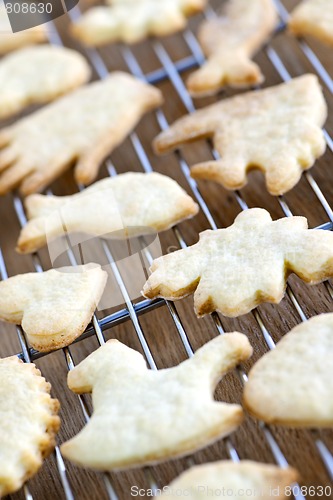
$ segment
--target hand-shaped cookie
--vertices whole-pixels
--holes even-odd
[[[208,0],[108,0],[109,6],[98,6],[90,9],[80,17],[78,21],[72,26],[72,32],[74,36],[86,44],[96,46],[112,42],[121,41],[128,43],[133,43],[143,39],[149,35],[161,36],[173,33],[182,29],[186,26],[187,17],[203,10]]]
[[[302,36],[311,35],[325,43],[332,46],[333,44],[333,4],[332,0],[304,0],[293,11],[289,20],[288,26],[292,33]]]
[[[40,351],[48,351],[67,346],[83,333],[90,320],[102,295],[106,283],[107,273],[96,264],[90,264],[82,266],[58,268],[41,273],[29,273],[15,276],[0,282],[0,319],[16,324],[20,324],[27,335],[30,345]]]
[[[295,327],[280,340],[274,350],[267,353],[258,361],[250,371],[244,394],[244,403],[251,414],[268,423],[285,425],[291,427],[333,427],[333,386],[332,371],[333,349],[333,313],[317,316]]]
[[[61,423],[58,416],[59,404],[57,400],[50,397],[50,384],[46,382],[34,364],[24,363],[15,356],[0,359],[0,422],[1,428],[0,451],[0,497],[17,491],[23,484],[27,480],[35,474],[41,466],[43,459],[49,455],[55,446],[55,436]]]
[[[60,95],[64,94],[88,81],[90,76],[90,67],[82,55],[70,49],[48,45],[20,49],[0,60],[0,119],[6,118],[24,109],[27,105],[44,103],[52,100]]]
[[[37,194],[29,196],[25,202],[28,214],[29,222],[22,229],[18,243],[18,252],[23,253],[33,252],[45,245],[48,241],[64,234],[64,226],[67,234],[73,232],[81,232],[96,235],[104,235],[117,233],[118,237],[131,235],[145,234],[151,230],[161,231],[166,229],[186,218],[194,216],[198,211],[198,206],[175,181],[170,178],[157,173],[136,173],[132,172],[101,180],[82,192],[71,196],[45,196]]]
[[[216,384],[222,376],[240,362],[249,358],[252,353],[252,349],[245,335],[235,332],[215,338],[197,351],[193,358],[185,361],[176,367],[156,371],[148,370],[142,355],[115,340],[111,340],[90,355],[68,374],[68,386],[76,393],[92,392],[94,411],[91,420],[78,435],[60,447],[64,456],[79,465],[101,470],[123,469],[156,462],[190,453],[232,432],[242,422],[242,411],[241,406],[213,401],[213,395]]]
[[[0,194],[3,194],[20,184],[20,190],[25,195],[42,189],[67,169],[73,162],[77,162],[75,169],[75,177],[77,182],[85,184],[92,182],[96,177],[100,163],[127,135],[145,112],[159,105],[162,100],[160,91],[144,83],[125,73],[115,72],[102,81],[93,83],[72,92],[11,126],[0,131],[0,146],[5,147],[0,153],[0,182]]]
[[[324,153],[326,145],[321,128],[326,118],[326,105],[317,78],[312,75],[305,75],[278,86],[255,92],[251,92],[224,100],[177,120],[171,127],[156,138],[155,147],[158,154],[174,149],[181,144],[205,137],[212,137],[216,149],[221,156],[220,160],[201,163],[192,167],[191,174],[194,178],[203,178],[217,181],[228,189],[238,189],[246,184],[246,175],[248,170],[257,168],[265,172],[267,188],[272,195],[282,194],[294,187],[299,180],[303,170],[310,168],[318,157]]]
[[[4,54],[25,46],[47,41],[47,32],[45,29],[44,25],[41,25],[28,29],[14,33],[12,31],[5,5],[3,2],[0,6],[0,55]]]
[[[333,275],[333,233],[325,230],[308,230],[305,217],[291,217],[273,221],[266,210],[255,208],[240,213],[231,227],[214,231],[208,230],[200,234],[199,242],[192,246],[161,257],[154,261],[151,268],[152,273],[144,287],[143,293],[147,298],[161,297],[171,300],[176,300],[194,293],[194,304],[197,315],[202,316],[217,310],[226,316],[235,317],[248,312],[263,302],[279,303],[284,296],[287,275],[293,272],[308,283],[317,283]]]
[[[203,500],[210,497],[210,492],[218,492],[226,491],[229,499],[234,500],[240,500],[243,496],[248,498],[250,492],[250,498],[254,500],[269,500],[274,490],[274,498],[280,500],[289,498],[291,496],[285,495],[286,487],[297,480],[298,474],[296,470],[290,467],[283,469],[274,465],[243,460],[239,462],[225,461],[219,461],[212,463],[208,463],[192,467],[173,480],[161,496],[173,500],[186,497],[178,494],[185,491],[187,500]],[[248,492],[244,496],[242,492]]]
[[[198,96],[216,93],[224,86],[243,87],[261,83],[264,79],[259,67],[256,63],[252,62],[251,58],[260,47],[265,43],[277,24],[277,15],[273,0],[229,0],[222,10],[221,17],[203,22],[199,30],[199,41],[208,60],[200,69],[191,74],[187,82],[188,89],[192,95]]]

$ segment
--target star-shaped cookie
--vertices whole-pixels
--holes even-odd
[[[196,352],[193,358],[187,360],[175,367],[156,371],[149,370],[141,354],[112,339],[90,355],[68,374],[68,386],[76,393],[92,392],[94,412],[89,422],[78,435],[61,446],[61,451],[65,457],[79,465],[101,470],[123,469],[157,462],[190,453],[234,431],[242,420],[242,408],[238,405],[214,401],[213,396],[215,386],[222,376],[242,361],[248,359],[253,351],[245,335],[234,332],[213,339]]]
[[[222,10],[220,17],[204,21],[199,29],[198,38],[204,52],[208,59],[200,69],[191,74],[187,82],[187,86],[191,94],[195,96],[202,96],[216,93],[223,87],[228,85],[234,87],[246,87],[264,82],[264,78],[259,66],[255,63],[251,59],[257,51],[267,40],[276,26],[278,18],[273,0],[229,0]]]
[[[162,96],[159,90],[125,73],[115,71],[102,81],[92,83],[70,93],[27,117],[0,131],[0,156],[0,194],[4,194],[19,184],[21,193],[25,195],[41,190],[76,162],[75,171],[75,178],[78,183],[87,184],[92,182],[97,175],[100,164],[111,151],[123,141],[137,123],[143,114],[161,104]]]
[[[333,427],[333,387],[332,370],[333,348],[333,313],[318,315],[295,327],[280,340],[274,350],[267,353],[256,363],[249,373],[249,379],[245,387],[244,398],[244,403],[249,412],[258,418],[270,424],[279,424],[291,427]]]
[[[194,216],[198,211],[198,206],[175,181],[168,177],[154,172],[146,174],[130,172],[116,177],[101,180],[82,192],[71,196],[56,197],[58,196],[30,195],[25,201],[29,221],[22,230],[18,242],[17,250],[21,253],[30,253],[36,251],[52,239],[64,235],[64,226],[67,233],[78,232],[106,236],[122,232],[123,236],[145,234],[151,230],[160,231],[165,230],[184,219]]]
[[[20,111],[30,104],[40,104],[51,101],[60,95],[64,94],[88,81],[91,73],[89,65],[81,54],[67,48],[48,45],[43,45],[32,47],[24,48],[6,56],[0,62],[0,118],[4,119]]]
[[[304,0],[296,7],[292,13],[288,24],[290,31],[296,35],[304,36],[311,35],[331,46],[333,45],[333,4],[332,0]]]
[[[293,272],[307,283],[314,284],[333,276],[333,233],[325,230],[307,230],[307,220],[303,217],[290,217],[273,221],[266,210],[255,208],[240,213],[230,227],[214,231],[209,230],[201,232],[199,242],[192,246],[166,255],[155,260],[152,265],[151,274],[143,289],[144,296],[150,298],[161,297],[171,300],[177,300],[194,293],[194,304],[196,312],[199,317],[217,310],[226,316],[236,317],[250,311],[262,302],[279,303],[283,297],[288,275]]]
[[[225,492],[227,497],[232,500],[240,500],[243,498],[250,498],[254,500],[268,500],[274,491],[274,498],[280,500],[289,498],[291,496],[286,494],[286,487],[297,480],[298,474],[296,470],[290,467],[282,469],[274,465],[243,460],[239,462],[221,461],[195,466],[184,472],[169,484],[160,497],[172,499],[186,498],[189,500],[203,500],[212,497],[225,496],[218,494]],[[216,494],[211,495],[210,492],[216,492]],[[185,495],[179,495],[181,491]]]
[[[88,264],[83,266],[58,268],[41,273],[30,273],[18,275],[0,282],[0,319],[16,324],[20,324],[27,335],[30,345],[40,351],[48,351],[67,346],[81,335],[90,321],[104,290],[108,274],[96,264]]]
[[[72,27],[72,33],[76,38],[89,45],[96,46],[118,41],[133,43],[141,40],[150,35],[162,36],[170,34],[185,28],[187,21],[187,17],[203,10],[208,0],[108,0],[109,6],[100,6],[94,7],[85,12]]]
[[[326,104],[317,77],[309,74],[294,79],[286,83],[263,90],[250,92],[221,101],[180,119],[155,139],[155,148],[158,153],[163,153],[171,150],[182,144],[202,138],[213,138],[214,146],[222,158],[217,161],[209,161],[195,165],[191,170],[191,175],[195,178],[211,179],[218,182],[228,189],[239,189],[247,183],[247,172],[256,167],[265,173],[267,188],[272,195],[279,195],[285,193],[297,184],[303,171],[310,168],[318,157],[324,153],[326,145],[321,128],[325,121],[327,112]]]
[[[60,425],[60,420],[57,414],[59,410],[59,402],[50,396],[50,384],[46,382],[34,364],[24,363],[15,356],[0,359],[0,424],[1,428],[0,451],[0,497],[18,491],[25,481],[34,476],[41,466],[43,461],[51,452],[55,445],[55,437]]]

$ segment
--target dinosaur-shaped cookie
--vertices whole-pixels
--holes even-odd
[[[40,104],[51,101],[60,95],[64,94],[88,81],[91,73],[89,65],[81,54],[67,48],[48,45],[43,45],[32,47],[24,48],[6,56],[0,62],[0,118],[4,119],[20,111],[30,104]]]
[[[16,324],[20,324],[27,335],[30,345],[40,351],[48,351],[67,346],[83,333],[91,318],[103,293],[107,278],[107,273],[96,264],[88,264],[83,266],[58,268],[41,273],[30,273],[18,275],[0,282],[0,319]]]
[[[187,17],[203,10],[208,0],[108,0],[109,6],[101,6],[93,7],[84,13],[72,27],[72,32],[74,36],[86,44],[96,46],[118,41],[123,41],[127,43],[133,43],[141,40],[150,35],[162,36],[170,34],[185,28],[187,21]]]
[[[327,109],[318,80],[314,75],[304,75],[281,85],[258,91],[254,91],[223,100],[177,120],[170,128],[160,134],[155,140],[155,148],[158,153],[167,152],[187,142],[202,138],[213,138],[214,146],[222,158],[217,161],[211,160],[194,166],[191,170],[192,177],[215,180],[228,189],[237,189],[243,187],[247,181],[246,174],[250,170],[256,167],[265,173],[267,188],[272,195],[282,194],[294,187],[300,179],[303,170],[309,169],[318,157],[324,153],[326,145],[321,128],[325,121]]]
[[[194,293],[194,303],[196,312],[199,317],[217,310],[226,316],[234,317],[247,313],[263,302],[279,303],[283,297],[288,275],[293,272],[306,282],[314,284],[333,276],[333,233],[325,230],[307,230],[307,220],[303,217],[290,217],[273,221],[266,210],[255,208],[240,213],[230,227],[213,231],[209,230],[201,232],[199,242],[192,246],[155,259],[151,268],[151,274],[143,289],[143,295],[149,298],[161,297],[171,300],[177,300]]]
[[[0,359],[0,424],[1,428],[0,451],[0,497],[17,491],[25,481],[32,477],[42,465],[43,459],[49,455],[55,446],[55,437],[60,425],[60,420],[57,414],[59,410],[59,402],[50,396],[50,387],[34,364],[21,362],[16,355],[8,358]]]
[[[76,162],[75,171],[75,181],[84,184],[91,183],[97,175],[100,164],[112,150],[124,140],[145,112],[158,106],[162,101],[162,96],[159,90],[125,73],[114,72],[102,81],[92,83],[70,93],[27,117],[0,131],[0,156],[0,194],[4,194],[20,184],[20,191],[25,195],[41,190]]]
[[[331,46],[333,45],[333,4],[332,0],[304,0],[297,6],[291,14],[288,25],[291,32],[301,36],[311,35]]]
[[[167,486],[161,496],[173,500],[181,498],[186,498],[189,500],[203,500],[212,497],[225,496],[218,494],[225,492],[227,497],[232,500],[238,500],[249,498],[256,500],[268,500],[274,491],[274,498],[279,500],[291,498],[286,493],[286,487],[297,480],[298,474],[296,470],[290,467],[282,469],[274,465],[243,460],[239,462],[225,461],[219,461],[195,466],[184,472]],[[184,492],[184,495],[180,495],[179,492]]]
[[[250,371],[244,394],[244,403],[249,412],[258,418],[268,423],[277,424],[293,427],[333,427],[333,381],[332,377],[333,343],[333,313],[318,315],[295,327],[280,340],[274,350],[267,353],[258,361]]]
[[[267,40],[277,24],[277,14],[273,0],[229,0],[224,6],[220,17],[204,21],[200,27],[198,37],[204,52],[208,59],[200,69],[191,74],[187,82],[187,87],[192,95],[199,96],[217,93],[221,88],[227,85],[234,87],[244,87],[262,83],[264,78],[258,65],[250,59]]]
[[[77,393],[92,392],[94,412],[89,422],[78,435],[60,447],[64,456],[79,465],[101,470],[123,469],[153,463],[188,454],[232,432],[242,421],[242,408],[238,405],[213,401],[213,395],[215,387],[222,376],[242,361],[248,359],[253,352],[246,335],[234,332],[213,339],[196,352],[194,357],[172,368],[155,371],[147,369],[145,361],[141,354],[112,339],[90,355],[68,374],[68,387]]]
[[[23,253],[34,252],[55,237],[63,235],[66,227],[66,233],[81,232],[97,235],[111,235],[124,229],[123,236],[135,234],[143,234],[150,230],[162,231],[186,218],[194,216],[198,211],[198,206],[175,181],[170,178],[157,173],[137,173],[132,172],[101,180],[80,193],[69,196],[59,197],[55,196],[31,195],[25,200],[29,221],[22,229],[18,243],[18,252]]]

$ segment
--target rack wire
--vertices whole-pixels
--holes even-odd
[[[134,304],[131,299],[120,271],[112,254],[112,250],[106,241],[101,240],[102,250],[110,266],[126,306],[100,319],[95,314],[91,324],[77,342],[81,342],[94,335],[101,346],[105,341],[103,332],[123,322],[130,321],[137,335],[150,368],[156,370],[156,364],[140,322],[140,315],[146,314],[159,307],[166,307],[186,352],[190,358],[193,354],[193,349],[175,304],[161,299],[151,301],[144,299]],[[205,59],[193,32],[188,29],[183,34],[185,42],[192,54],[174,63],[161,41],[152,40],[152,48],[161,65],[157,70],[146,74],[142,70],[133,50],[127,46],[121,46],[122,56],[130,72],[147,83],[157,84],[165,80],[170,81],[188,113],[195,111],[195,106],[185,87],[181,76],[183,72],[198,67]],[[180,151],[175,153],[181,171],[210,228],[216,230],[218,226],[196,182],[190,176],[190,168]],[[299,47],[329,92],[333,94],[333,80],[315,53],[304,40],[298,40]],[[328,220],[323,222],[320,229],[333,230],[333,210],[322,191],[310,172],[302,174],[327,215]],[[284,467],[289,464],[277,443],[270,428],[260,422],[260,430],[278,465]],[[273,67],[283,81],[287,81],[291,76],[277,51],[269,43],[264,50]],[[74,495],[68,478],[65,463],[57,446],[55,454],[58,473],[66,499],[73,500]],[[29,347],[22,328],[16,327],[21,350],[17,355],[26,362],[32,362],[46,355]],[[102,80],[108,73],[108,68],[98,50],[82,48],[92,66]],[[323,463],[331,480],[333,481],[333,457],[324,441],[314,436],[314,440],[319,456]],[[144,172],[151,172],[153,168],[137,134],[133,132],[130,137],[135,153]],[[274,349],[275,344],[272,336],[258,308],[251,313],[261,332],[268,349]],[[307,317],[292,287],[288,285],[287,294],[301,321],[306,321]],[[26,217],[20,197],[15,194],[13,198],[15,211],[21,227],[26,224]],[[107,473],[103,477],[106,494],[112,500],[120,498]],[[155,477],[153,467],[144,469],[146,482],[153,491],[160,487]],[[276,33],[284,30],[288,14],[281,1],[275,0],[282,21]],[[231,438],[224,439],[230,460],[239,461],[239,456]],[[224,334],[223,321],[217,313],[213,313],[211,317],[217,334]],[[67,370],[72,370],[75,366],[70,346],[63,349]],[[294,215],[284,196],[278,196],[278,202],[286,217]],[[175,226],[173,232],[180,248],[185,248],[187,243],[179,227]],[[165,115],[160,108],[155,115],[162,131],[169,126]],[[50,43],[62,45],[62,40],[53,23],[50,32]],[[234,195],[241,211],[247,209],[247,204],[242,193],[237,190]],[[87,422],[90,417],[89,409],[83,396],[77,396],[84,416]],[[5,280],[8,276],[4,258],[0,248],[0,277]],[[33,254],[32,259],[36,272],[42,272],[43,268],[38,254]],[[141,238],[142,250],[147,261],[151,263],[152,257],[145,243],[145,238]],[[106,167],[110,177],[118,174],[111,160],[106,160]],[[67,255],[73,267],[77,264],[73,250],[68,242]],[[333,151],[333,140],[325,129],[325,137],[332,157]],[[246,384],[247,376],[242,367],[238,367],[237,372],[242,383]],[[73,21],[81,14],[79,8],[76,7],[68,14]],[[26,500],[34,499],[27,483],[23,488]],[[216,12],[209,6],[204,13],[207,19],[216,16]],[[333,301],[333,289],[329,282],[325,282],[327,289]],[[213,157],[219,157],[209,143]],[[300,494],[294,498],[301,500],[304,496]],[[188,464],[192,464],[192,459],[188,459]]]

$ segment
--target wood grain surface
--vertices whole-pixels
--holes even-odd
[[[326,485],[331,484],[315,443],[320,438],[333,452],[333,433],[329,430],[294,430],[272,427],[271,432],[287,461],[299,470],[304,485]],[[190,464],[230,458],[226,442],[222,440],[186,459],[174,460],[152,468],[110,474],[109,478],[119,499],[123,500],[131,498],[130,488],[134,485],[148,489],[150,474],[159,487],[166,485]],[[145,312],[138,319],[158,369],[175,365],[188,357],[167,305],[162,306]],[[52,394],[60,400],[62,425],[58,437],[58,445],[75,435],[84,425],[85,421],[78,398],[66,386],[67,366],[64,352],[58,351],[37,359],[36,363],[52,386]],[[15,254],[15,245],[19,234],[20,226],[13,204],[13,194],[0,198],[0,245],[9,276],[35,270],[32,257]],[[156,115],[153,111],[142,120],[136,130],[147,158],[154,170],[176,179],[189,193],[193,194],[175,153],[158,158],[152,151],[151,142],[160,130]],[[231,436],[230,441],[241,458],[274,463],[274,457],[261,426],[253,419],[246,417],[243,425]],[[198,182],[200,192],[218,227],[225,227],[231,224],[241,209],[235,194],[211,182]],[[284,197],[293,214],[307,216],[311,228],[330,221],[330,219],[304,176],[299,184]],[[198,320],[193,312],[193,297],[175,303],[176,309],[194,351],[218,334],[213,316]],[[272,338],[277,341],[302,319],[287,295],[279,305],[264,305],[259,307],[259,312]],[[103,475],[76,467],[66,461],[67,476],[75,499],[100,500],[108,498]],[[309,287],[293,276],[289,280],[290,287],[307,317],[332,310],[333,303],[325,284]],[[297,40],[282,30],[274,39],[271,44],[292,76],[315,71],[303,53]],[[34,499],[45,500],[65,497],[55,459],[52,455],[28,486]],[[246,333],[254,349],[254,356],[243,366],[245,373],[268,348],[255,316],[251,313],[236,319],[219,318],[225,331],[237,330]],[[248,185],[240,192],[248,206],[266,208],[274,218],[283,217],[284,213],[277,199],[267,193],[261,172],[250,172]],[[328,149],[326,153],[310,171],[329,203],[333,203],[333,155]],[[110,156],[117,172],[142,171],[142,165],[129,138]],[[175,87],[169,78],[164,78],[158,85],[165,95],[164,112],[169,124],[187,111]],[[145,74],[162,68],[154,40],[136,44],[131,49]],[[106,339],[115,338],[142,352],[142,348],[132,322],[128,319],[104,331]],[[191,51],[182,34],[175,34],[159,41],[173,62],[191,56]],[[230,402],[241,402],[242,384],[235,372],[225,378],[216,391],[216,398]],[[1,323],[0,353],[2,357],[22,352],[15,326]],[[179,229],[188,245],[197,241],[199,232],[211,226],[202,211],[194,219],[180,224]],[[128,70],[123,56],[125,46],[104,47],[99,52],[109,70]],[[210,144],[200,141],[183,148],[182,155],[189,165],[211,158]],[[261,66],[266,77],[265,86],[281,83],[281,77],[273,66],[266,51],[262,49],[255,59]],[[69,349],[76,364],[99,346],[97,337],[93,335],[75,344]],[[55,194],[70,194],[78,191],[70,170],[50,187]],[[309,38],[309,45],[319,57],[329,73],[333,77],[332,50]],[[64,44],[73,47],[89,57],[82,47],[67,35],[68,19],[64,16],[55,22]],[[170,230],[160,236],[164,254],[179,247],[175,233]],[[330,112],[326,125],[327,132],[333,135],[333,97],[324,83],[323,88]],[[51,266],[48,252],[44,249],[37,255],[45,270]],[[100,319],[122,308],[125,304],[119,304],[97,313]],[[190,21],[191,32],[195,33],[202,16],[198,15]],[[103,265],[106,259],[97,245],[94,249],[95,256]],[[201,107],[215,100],[211,98],[197,100],[194,105]],[[25,498],[22,490],[10,497],[16,500]],[[286,0],[285,4],[289,11],[297,2]],[[104,165],[100,171],[99,178],[109,175]],[[211,1],[211,6],[216,9],[222,1]],[[179,78],[184,82],[189,72],[184,71]],[[229,96],[236,92],[227,90],[221,97]],[[131,276],[125,276],[125,282],[131,282]],[[90,396],[84,398],[90,408]],[[119,296],[119,289],[109,292]]]

